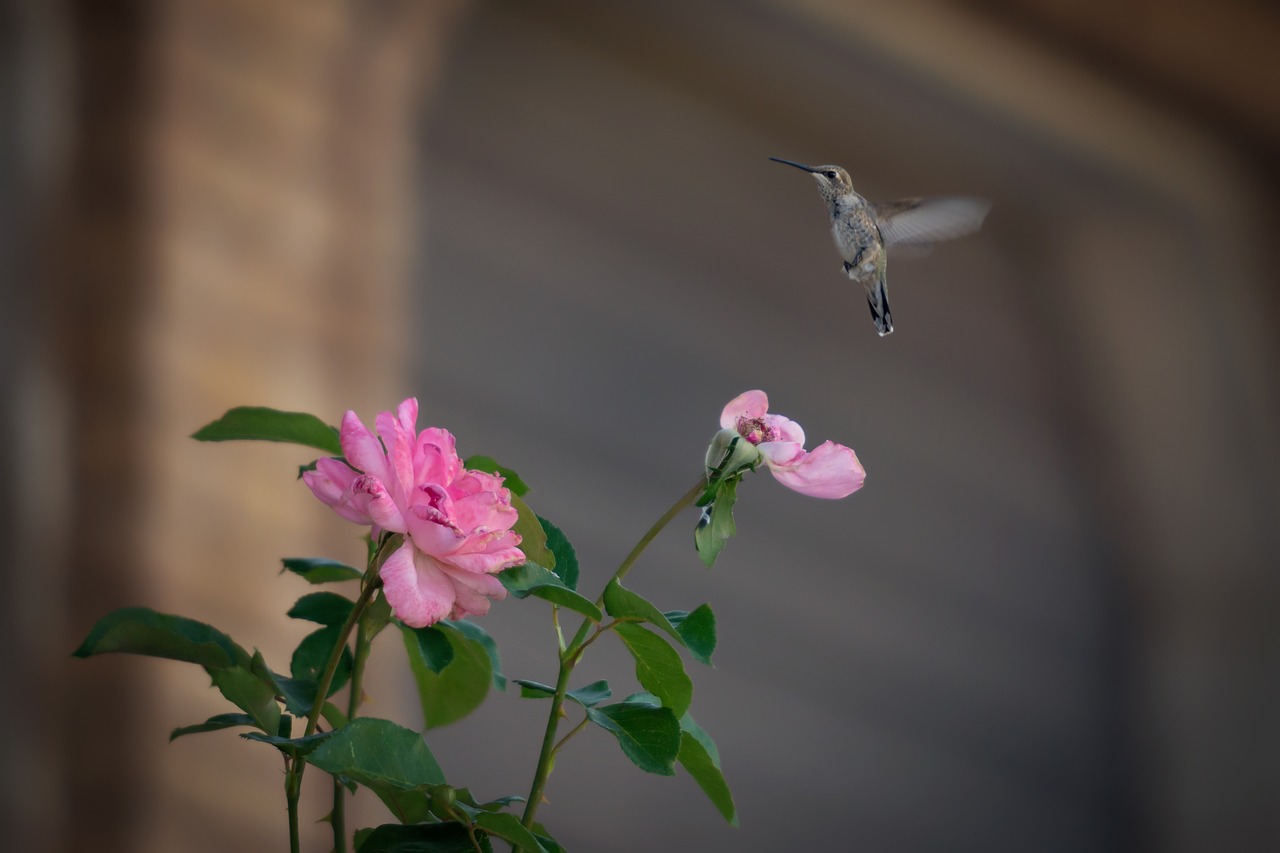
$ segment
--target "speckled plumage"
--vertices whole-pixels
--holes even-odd
[[[896,244],[922,246],[977,231],[991,205],[984,200],[966,197],[913,198],[884,204],[871,203],[855,191],[847,170],[835,165],[809,166],[779,158],[769,159],[813,173],[829,213],[834,241],[843,261],[843,271],[851,279],[863,285],[878,333],[883,336],[893,332],[893,322],[887,298],[887,246]]]

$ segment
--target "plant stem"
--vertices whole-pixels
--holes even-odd
[[[300,844],[298,810],[298,804],[300,789],[300,781],[297,777],[300,767],[289,761],[289,765],[286,775],[286,793],[291,853],[300,853]]]
[[[361,618],[356,629],[356,645],[349,690],[347,717],[348,722],[356,718],[363,697],[363,677],[371,643],[369,637],[366,622]],[[330,817],[334,841],[334,853],[346,853],[345,824],[345,787],[335,776],[333,786],[333,808]]]
[[[573,639],[560,655],[559,673],[536,769],[522,819],[523,826],[531,828],[551,770],[552,758],[557,747],[556,738],[561,712],[573,670],[579,661],[593,620],[586,617]],[[698,482],[663,514],[640,539],[613,574],[609,582],[620,581],[630,570],[647,547],[678,514],[693,504],[706,487],[705,478],[699,478]],[[595,602],[598,607],[604,604],[604,591]],[[520,853],[520,848],[516,848],[512,853]]]

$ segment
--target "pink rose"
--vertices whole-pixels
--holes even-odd
[[[728,403],[722,412],[720,423],[725,432],[736,433],[752,445],[777,480],[789,488],[809,496],[832,499],[845,497],[863,486],[865,473],[853,449],[828,441],[808,453],[804,449],[805,435],[800,425],[783,416],[768,414],[768,399],[763,391],[753,390],[744,393]]]
[[[367,429],[352,410],[345,413],[339,436],[347,462],[329,458],[318,460],[316,470],[304,473],[303,480],[319,499],[349,521],[371,525],[375,536],[384,531],[405,534],[405,543],[385,560],[380,570],[386,596],[395,615],[408,626],[423,628],[442,619],[487,614],[491,599],[503,599],[507,592],[494,574],[526,561],[518,547],[522,538],[511,530],[518,516],[501,476],[465,469],[455,450],[454,437],[446,430],[430,427],[416,434],[417,400],[409,397],[394,412],[381,412],[376,419],[377,437]]]

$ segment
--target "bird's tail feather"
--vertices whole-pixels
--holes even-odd
[[[885,280],[883,276],[866,292],[871,315],[879,335],[883,337],[893,331],[893,323],[887,296],[887,290]]]

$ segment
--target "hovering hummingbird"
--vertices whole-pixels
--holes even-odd
[[[811,166],[775,157],[770,159],[809,172],[815,177],[831,218],[833,239],[843,260],[843,273],[865,287],[872,317],[880,337],[892,333],[893,325],[886,291],[887,245],[926,247],[937,241],[963,236],[978,230],[990,208],[990,202],[970,197],[911,198],[882,204],[868,201],[854,191],[848,172],[836,165]]]

